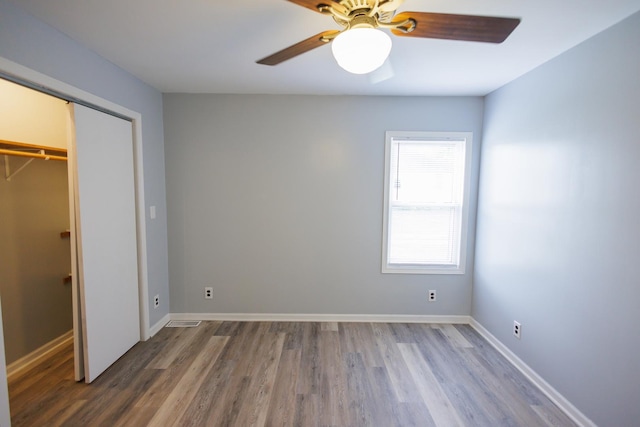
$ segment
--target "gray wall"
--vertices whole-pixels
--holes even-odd
[[[148,259],[150,322],[151,326],[169,312],[169,300],[167,257],[167,237],[162,114],[162,94],[56,30],[24,12],[7,0],[0,0],[0,57],[10,60],[140,113],[142,117],[145,201],[147,205],[147,219],[149,210],[148,206],[155,205],[157,209],[157,219],[147,221],[146,228]],[[156,294],[160,294],[161,306],[154,310],[152,298]]]
[[[64,284],[62,280],[71,270],[70,241],[60,237],[60,233],[69,229],[69,208],[67,170],[66,162],[40,160],[36,159],[9,181],[5,180],[3,175],[0,180],[0,288],[5,344],[6,362],[11,363],[35,350],[72,329],[72,310],[71,283]],[[10,166],[15,170],[29,159],[9,157]],[[5,156],[0,156],[0,170],[4,171]]]
[[[470,314],[474,224],[470,226],[467,275],[393,275],[381,273],[381,251],[383,199],[384,131],[389,130],[474,131],[473,183],[470,218],[475,218],[475,200],[482,117],[482,98],[389,98],[375,97],[164,94],[164,116],[166,145],[171,305],[171,312],[252,313],[398,314],[466,315]],[[427,289],[438,290],[438,303],[426,303]],[[205,285],[214,287],[213,301],[202,298]]]
[[[472,315],[599,426],[636,426],[640,417],[640,334],[636,326],[640,323],[640,200],[638,186],[640,180],[640,60],[640,13],[635,15],[488,96],[485,107],[485,130],[482,153],[473,308]],[[522,322],[522,340],[517,340],[510,334],[514,318]]]

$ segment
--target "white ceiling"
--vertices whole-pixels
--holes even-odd
[[[327,29],[340,29],[331,18],[283,0],[14,0],[15,4],[73,38],[162,92],[322,94],[425,95],[485,95],[639,10],[640,0],[584,0],[576,1],[538,0],[534,1],[516,0],[406,0],[399,10],[513,17],[521,18],[522,22],[505,42],[498,45],[481,43],[394,37],[390,61],[394,77],[377,82],[385,77],[385,73],[373,73],[373,77],[352,75],[339,68],[332,57],[330,47],[324,46],[274,67],[255,64],[256,60]]]

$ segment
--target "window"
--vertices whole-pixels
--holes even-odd
[[[385,151],[385,192],[382,273],[443,274],[463,274],[465,270],[466,237],[472,132],[387,132]]]

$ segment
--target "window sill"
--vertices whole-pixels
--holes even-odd
[[[419,266],[397,265],[387,265],[382,267],[382,274],[427,274],[450,275],[461,275],[466,273],[464,267],[456,266],[449,267],[439,266]]]

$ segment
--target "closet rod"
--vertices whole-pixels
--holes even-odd
[[[67,157],[46,154],[34,153],[15,151],[14,150],[0,149],[0,154],[15,156],[35,158],[43,159],[48,160],[52,160],[67,161]]]

